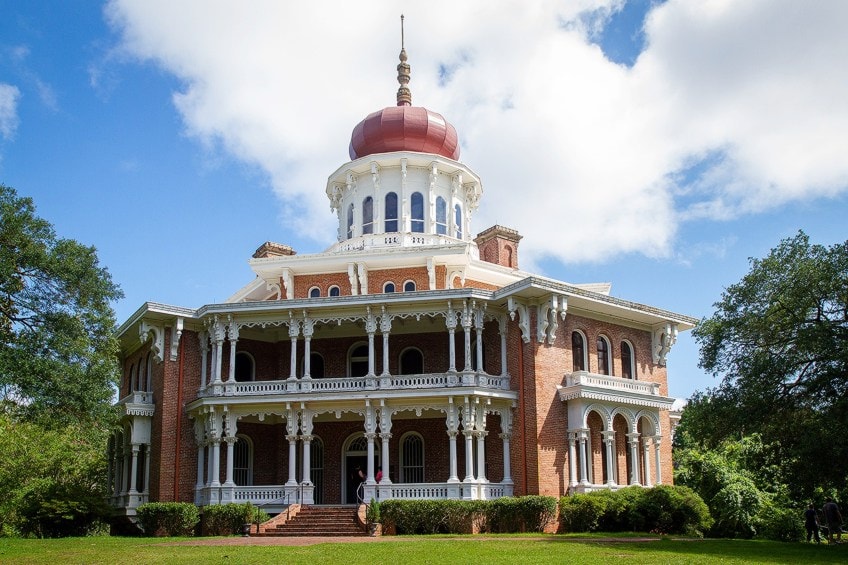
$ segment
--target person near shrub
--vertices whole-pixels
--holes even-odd
[[[814,536],[816,543],[821,543],[819,532],[819,526],[817,512],[814,505],[811,503],[804,514],[805,518],[806,538],[808,544]]]
[[[841,543],[841,536],[843,519],[838,506],[831,498],[827,498],[825,503],[822,509],[828,530],[827,538],[829,543]],[[836,540],[834,540],[834,534],[836,534]]]

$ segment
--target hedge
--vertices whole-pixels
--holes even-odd
[[[244,523],[265,522],[269,518],[265,512],[248,502],[243,504],[233,503],[206,506],[203,511],[204,530],[207,535],[229,535],[240,534]]]
[[[403,534],[470,533],[473,521],[482,519],[482,529],[491,532],[507,532],[540,531],[552,520],[556,512],[556,499],[552,497],[538,496],[527,496],[523,497],[505,497],[489,501],[431,500],[389,500],[381,503],[382,523],[395,529],[396,533]]]
[[[137,517],[144,533],[149,536],[161,535],[160,531],[169,536],[193,536],[195,528],[199,521],[199,514],[198,509],[193,503],[159,502],[142,504],[137,510]]]

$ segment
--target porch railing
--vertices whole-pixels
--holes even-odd
[[[315,392],[353,392],[373,390],[389,390],[434,389],[471,386],[480,388],[497,389],[509,389],[509,376],[499,376],[473,372],[450,372],[409,375],[389,375],[354,377],[308,378],[263,381],[210,383],[200,396],[246,396],[279,395]]]

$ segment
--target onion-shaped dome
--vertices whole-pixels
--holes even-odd
[[[400,151],[431,153],[458,160],[460,152],[457,133],[454,127],[441,115],[421,107],[412,106],[412,96],[408,85],[410,78],[410,69],[402,40],[402,47],[397,68],[400,86],[397,93],[397,106],[385,108],[369,115],[353,129],[349,150],[349,156],[353,160],[372,154]],[[403,15],[400,23],[403,27]]]

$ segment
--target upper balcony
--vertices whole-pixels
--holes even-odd
[[[199,392],[199,397],[231,396],[242,397],[271,396],[284,396],[321,393],[351,393],[377,391],[411,391],[465,388],[487,389],[493,391],[510,390],[510,376],[495,376],[480,372],[447,372],[441,373],[406,375],[387,375],[356,377],[306,378],[279,380],[211,383]]]
[[[660,384],[612,376],[590,373],[586,371],[576,371],[566,376],[566,386],[558,386],[559,395],[562,402],[577,398],[635,405],[645,407],[664,409],[670,409],[675,399],[660,395]]]
[[[154,401],[152,392],[134,391],[129,394],[117,402],[122,416],[153,416],[155,409]]]

